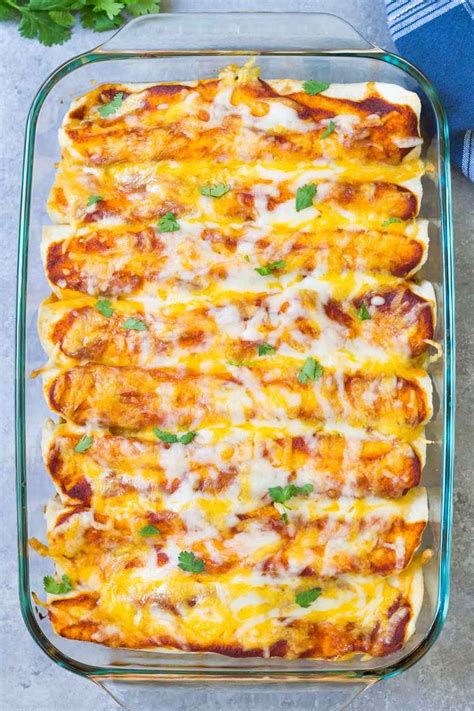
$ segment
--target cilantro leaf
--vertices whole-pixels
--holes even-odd
[[[9,21],[14,20],[19,18],[19,12],[13,7],[5,5],[0,2],[0,21]]]
[[[106,31],[118,28],[123,24],[123,20],[122,16],[117,16],[110,20],[105,12],[96,12],[89,6],[87,6],[81,10],[80,17],[83,27],[99,32]]]
[[[103,197],[100,195],[91,195],[88,199],[87,203],[87,207],[89,207],[103,200]]]
[[[401,219],[397,217],[391,217],[381,223],[381,226],[384,227],[391,225],[389,224],[398,223],[402,223],[402,219]]]
[[[282,260],[272,262],[262,267],[257,267],[253,269],[257,272],[262,276],[266,276],[271,275],[273,271],[282,269],[286,267],[286,261]]]
[[[111,20],[120,13],[125,6],[123,3],[112,0],[94,0],[94,11],[98,12],[102,11],[105,12],[109,20]]]
[[[301,487],[291,484],[284,487],[278,486],[269,488],[268,492],[273,502],[284,505],[289,499],[299,495],[307,495],[312,492],[314,488],[313,485],[308,483]]]
[[[251,361],[246,361],[242,360],[240,361],[231,359],[226,361],[227,364],[236,367],[248,367],[250,368],[255,364]]]
[[[93,437],[89,436],[85,434],[82,437],[79,441],[74,448],[74,451],[78,453],[83,453],[85,452],[92,446],[93,442]]]
[[[118,92],[111,101],[98,107],[98,111],[101,116],[105,118],[113,114],[121,108],[123,101],[123,92]]]
[[[63,27],[68,28],[72,27],[75,21],[73,13],[63,10],[54,10],[49,12],[49,17],[55,22]]]
[[[284,524],[288,524],[288,515],[286,511],[281,514],[281,520],[282,520]]]
[[[180,436],[176,434],[170,433],[162,430],[154,426],[153,431],[157,438],[164,442],[168,444],[179,443],[186,445],[191,443],[196,437],[197,433],[193,431],[187,432]]]
[[[308,608],[320,595],[323,589],[317,587],[302,591],[296,594],[295,599],[296,603],[303,608]]]
[[[369,312],[365,303],[362,303],[358,311],[357,316],[360,321],[369,320],[371,320],[371,316]]]
[[[72,11],[76,11],[80,10],[85,6],[88,1],[89,0],[68,0],[68,9]]]
[[[276,352],[276,348],[268,343],[264,343],[258,346],[258,354],[259,356],[263,356],[269,354],[273,354]]]
[[[333,133],[336,127],[336,124],[332,121],[330,121],[326,129],[321,136],[321,139],[324,139]]]
[[[27,8],[32,11],[50,11],[60,9],[64,6],[63,0],[29,0]]]
[[[110,301],[105,299],[101,299],[95,303],[95,307],[104,317],[109,318],[114,314],[114,310],[111,305]]]
[[[160,534],[160,531],[156,527],[151,524],[148,524],[141,528],[139,532],[138,533],[139,536],[144,537],[148,537]]]
[[[323,373],[323,368],[316,359],[310,357],[306,359],[306,360],[298,375],[298,380],[301,384],[305,384],[310,380],[314,381],[322,377]]]
[[[308,80],[303,83],[303,90],[308,94],[312,96],[318,94],[327,89],[331,85],[328,83],[324,83],[313,80]]]
[[[191,431],[182,435],[178,440],[180,443],[186,445],[191,443],[195,438],[197,434],[196,432],[192,431]]]
[[[307,184],[297,189],[296,196],[296,211],[298,212],[302,210],[312,206],[313,200],[316,194],[317,190],[317,186],[314,184]]]
[[[162,216],[159,220],[157,224],[158,232],[163,233],[178,231],[180,227],[173,212],[169,212]]]
[[[134,17],[135,17],[151,13],[158,13],[160,10],[160,0],[125,0],[127,7],[128,12]]]
[[[164,431],[154,426],[153,431],[158,439],[165,443],[169,443],[169,444],[178,442],[178,439],[177,435]]]
[[[19,24],[18,30],[22,36],[29,39],[36,39],[44,45],[49,46],[65,43],[70,37],[77,13],[82,25],[95,31],[104,31],[118,28],[129,18],[160,11],[160,0],[0,0],[0,21],[16,20]],[[97,109],[105,117],[113,114],[121,105],[117,99]]]
[[[229,192],[231,188],[230,184],[217,183],[219,184],[215,184],[208,186],[204,186],[200,188],[201,195],[216,198],[220,198],[228,192]]]
[[[51,46],[57,44],[62,44],[70,38],[71,33],[70,29],[62,26],[50,19],[47,13],[27,10],[22,11],[22,17],[19,26],[19,31],[22,36],[29,39],[37,38],[44,46]]]
[[[187,572],[200,573],[204,570],[205,562],[201,559],[197,558],[193,552],[181,551],[178,557],[179,562],[178,567]]]
[[[62,575],[62,582],[58,583],[54,577],[50,576],[45,576],[43,579],[44,590],[51,594],[61,595],[69,592],[74,588],[70,579],[67,575]]]
[[[128,317],[125,321],[123,325],[123,329],[127,330],[131,330],[142,331],[148,330],[148,326],[140,319],[136,317]]]

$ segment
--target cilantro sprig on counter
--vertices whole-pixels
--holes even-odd
[[[160,0],[6,0],[0,0],[0,21],[13,21],[19,23],[18,29],[21,36],[28,39],[36,39],[44,45],[49,46],[62,44],[70,39],[73,27],[78,16],[83,27],[99,32],[115,29],[132,17],[159,12],[160,8]]]

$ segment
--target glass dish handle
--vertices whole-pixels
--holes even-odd
[[[340,682],[296,683],[269,683],[261,682],[259,686],[245,682],[215,682],[210,685],[197,681],[189,682],[182,678],[167,682],[134,680],[122,681],[95,677],[92,680],[105,690],[119,706],[127,711],[154,711],[158,708],[173,710],[222,708],[231,711],[236,709],[255,708],[256,696],[263,707],[274,708],[283,708],[287,711],[302,711],[307,708],[316,711],[341,711],[348,708],[353,700],[376,682],[359,680]]]
[[[135,18],[97,48],[95,52],[99,54],[124,53],[144,53],[157,54],[169,52],[194,52],[202,54],[235,50],[257,54],[269,51],[286,51],[301,50],[310,52],[325,51],[361,51],[378,53],[382,51],[366,39],[347,21],[335,15],[326,13],[299,13],[297,22],[293,13],[230,13],[193,13],[148,15]],[[227,39],[222,39],[224,33]]]

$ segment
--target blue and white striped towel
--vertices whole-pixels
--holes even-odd
[[[451,139],[451,149],[453,160],[466,176],[474,181],[474,0],[385,0],[389,27],[400,55],[411,61],[425,73],[439,91],[448,116]]]

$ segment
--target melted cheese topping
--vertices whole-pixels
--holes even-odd
[[[419,484],[425,457],[423,429],[431,414],[431,384],[424,368],[435,325],[435,299],[431,284],[409,280],[427,258],[427,222],[417,217],[422,196],[418,98],[409,92],[387,84],[333,85],[314,97],[304,93],[300,81],[262,81],[251,65],[225,68],[218,79],[178,84],[101,86],[73,102],[60,131],[62,157],[47,208],[56,225],[44,228],[42,258],[53,293],[40,307],[38,328],[49,361],[43,372],[45,398],[62,423],[47,422],[42,443],[44,462],[58,492],[47,505],[48,551],[60,575],[71,581],[72,591],[48,596],[48,613],[57,632],[66,637],[125,647],[217,652],[237,656],[273,656],[336,659],[356,654],[385,655],[399,648],[413,632],[424,588],[417,549],[428,517],[426,492]],[[304,207],[295,207],[309,184],[314,195]],[[213,184],[226,188],[220,198],[205,194]],[[304,606],[300,594],[309,591],[318,598]],[[115,113],[100,110],[114,99]]]

